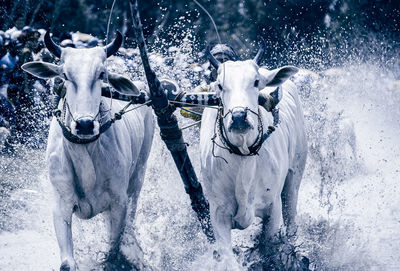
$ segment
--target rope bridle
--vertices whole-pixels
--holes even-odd
[[[279,123],[279,109],[273,108],[271,111],[273,118],[273,125],[268,127],[267,131],[264,134],[264,128],[261,115],[260,108],[258,108],[258,113],[248,108],[244,109],[256,115],[258,120],[258,133],[257,137],[255,141],[252,145],[248,147],[250,153],[246,154],[242,153],[238,147],[234,145],[229,141],[223,121],[228,115],[232,113],[232,110],[229,110],[224,116],[223,109],[223,105],[220,105],[217,116],[215,121],[214,130],[214,136],[212,137],[213,147],[212,153],[214,157],[218,157],[222,158],[226,162],[227,162],[223,157],[214,155],[215,146],[217,146],[228,151],[232,154],[232,153],[240,156],[251,156],[258,155],[260,149],[262,145],[276,129]],[[220,139],[222,145],[217,143],[216,141],[217,135]]]
[[[59,108],[53,111],[53,115],[56,119],[62,130],[64,137],[69,141],[76,144],[87,144],[95,141],[99,138],[101,134],[107,131],[115,121],[120,120],[124,114],[148,104],[152,101],[151,100],[132,108],[128,110],[129,106],[133,104],[132,100],[119,111],[115,113],[113,117],[108,120],[100,125],[98,134],[90,138],[81,138],[71,133],[71,129],[65,122],[67,110],[68,108],[68,113],[74,121],[75,121],[70,111],[69,106],[67,102],[65,96],[62,100],[63,103],[62,110]],[[101,110],[103,103],[101,102],[99,107],[99,111],[93,119],[94,121],[100,114],[100,112],[109,112],[109,110],[104,110],[106,111]]]

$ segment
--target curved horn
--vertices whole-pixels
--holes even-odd
[[[47,31],[44,37],[44,40],[46,48],[54,55],[59,58],[61,57],[61,53],[62,51],[61,47],[54,42],[50,36],[50,32],[48,31]]]
[[[118,31],[116,33],[116,38],[105,47],[105,51],[106,51],[107,58],[116,53],[122,44],[122,40],[123,40],[122,34]]]
[[[214,68],[218,70],[220,63],[211,53],[210,51],[210,47],[208,44],[206,51],[206,55],[210,62],[214,67]]]
[[[261,41],[259,49],[257,54],[254,58],[253,60],[258,64],[256,65],[260,65],[263,58],[264,53],[266,48],[265,40],[261,37]]]

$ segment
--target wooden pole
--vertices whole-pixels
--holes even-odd
[[[147,80],[151,94],[152,106],[156,114],[161,136],[171,154],[182,179],[186,193],[190,196],[192,208],[196,213],[201,225],[203,231],[208,238],[209,242],[214,243],[215,239],[210,219],[209,204],[203,193],[202,187],[198,180],[187,152],[186,144],[183,139],[182,133],[179,128],[177,119],[173,114],[175,107],[168,102],[168,99],[154,71],[151,69],[149,61],[139,13],[137,0],[130,0],[130,4],[134,30]]]

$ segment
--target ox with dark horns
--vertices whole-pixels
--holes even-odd
[[[60,77],[65,80],[66,94],[61,100],[57,111],[51,123],[47,148],[47,160],[50,180],[55,189],[54,225],[60,249],[61,265],[60,270],[76,270],[77,266],[73,254],[73,245],[71,229],[72,216],[74,212],[79,218],[88,219],[104,211],[108,216],[110,240],[110,249],[106,263],[113,270],[120,269],[114,263],[121,261],[120,245],[121,237],[124,231],[128,202],[131,198],[133,215],[136,209],[137,199],[142,186],[147,161],[151,146],[154,130],[153,116],[150,108],[142,107],[125,115],[118,121],[113,121],[122,117],[118,114],[128,103],[114,100],[111,104],[109,99],[101,96],[101,83],[107,77],[109,82],[117,91],[132,95],[139,94],[137,84],[124,77],[107,71],[105,65],[106,58],[117,52],[122,42],[122,36],[118,31],[116,39],[104,48],[98,47],[86,49],[62,48],[53,42],[48,31],[45,36],[45,44],[49,51],[60,59],[60,65],[42,62],[31,62],[23,65],[23,69],[35,76],[45,79]]]
[[[201,167],[205,192],[210,204],[210,214],[216,240],[216,255],[220,255],[214,268],[220,270],[233,270],[240,269],[233,256],[231,241],[231,229],[245,229],[259,216],[263,221],[264,240],[272,240],[283,224],[290,233],[295,230],[295,221],[298,192],[307,157],[307,146],[302,109],[296,87],[287,79],[297,72],[297,68],[288,66],[272,70],[259,66],[265,50],[265,45],[263,40],[261,46],[255,58],[250,60],[219,63],[208,51],[208,57],[213,66],[218,70],[218,77],[212,87],[220,99],[222,110],[206,109],[203,113],[200,139],[201,153]],[[273,101],[271,113],[259,105],[266,101],[261,101],[264,96],[271,97]],[[295,260],[295,266],[300,264]]]

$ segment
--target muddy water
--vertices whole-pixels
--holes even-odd
[[[311,259],[313,267],[319,270],[396,270],[400,264],[400,199],[399,195],[400,147],[400,91],[393,82],[396,75],[373,64],[360,63],[317,75],[300,75],[294,79],[301,88],[309,140],[309,157],[299,197],[298,212],[299,227],[297,240],[300,250]],[[168,151],[159,138],[157,130],[150,158],[144,186],[140,196],[136,220],[129,219],[123,242],[123,250],[132,261],[143,261],[154,270],[191,270],[191,264],[208,253],[209,248],[190,207],[190,203]],[[48,181],[43,150],[31,150],[19,146],[15,156],[0,156],[1,185],[0,212],[0,270],[58,270],[59,262],[58,249],[51,218],[52,198],[52,189]],[[73,232],[76,257],[81,270],[95,270],[107,250],[107,236],[102,215],[100,215],[89,221],[73,219]],[[244,251],[255,244],[250,235],[260,230],[257,223],[244,232],[234,231],[234,246],[237,251]],[[185,140],[190,144],[189,150],[195,169],[199,173],[198,128],[194,127],[184,131]],[[131,244],[136,238],[141,248]],[[183,124],[191,121],[181,119]]]

